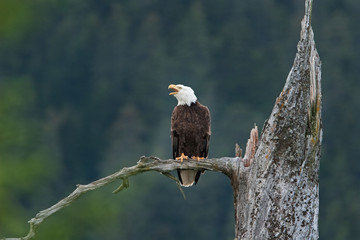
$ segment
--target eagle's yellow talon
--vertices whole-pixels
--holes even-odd
[[[192,156],[192,159],[197,160],[197,161],[205,159],[204,157],[194,156]]]
[[[176,160],[180,160],[182,163],[184,159],[188,159],[188,156],[184,155],[184,153],[182,153],[181,156],[176,158]]]

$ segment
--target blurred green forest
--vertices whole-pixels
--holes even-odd
[[[27,221],[39,211],[49,207],[74,190],[76,183],[85,184],[112,173],[125,166],[135,165],[141,155],[153,155],[165,159],[171,157],[170,136],[170,115],[177,101],[168,94],[167,86],[171,83],[181,83],[193,87],[200,102],[210,107],[212,117],[212,134],[209,157],[233,156],[236,141],[244,148],[254,122],[261,128],[283,86],[294,59],[304,10],[304,0],[257,0],[247,1],[225,0],[109,0],[105,1],[89,0],[0,0],[0,238],[25,236],[29,228]],[[130,188],[116,195],[111,194],[119,182],[90,193],[48,219],[39,229],[39,239],[215,239],[234,239],[233,197],[229,180],[221,174],[207,171],[196,186],[185,190],[187,197],[186,202],[174,183],[158,173],[146,173],[130,179]],[[323,110],[324,135],[320,173],[320,239],[354,239],[360,235],[360,191],[358,185],[360,179],[359,126],[356,122],[360,117],[360,27],[360,0],[314,0],[312,21],[317,47],[322,60]]]

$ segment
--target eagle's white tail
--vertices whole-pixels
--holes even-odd
[[[178,174],[180,179],[181,185],[185,187],[189,187],[193,185],[194,185],[198,171],[194,170],[178,170]]]

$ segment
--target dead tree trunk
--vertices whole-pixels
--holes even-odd
[[[311,23],[312,0],[305,0],[305,15],[301,25],[301,33],[297,52],[293,66],[288,76],[283,90],[277,99],[271,115],[265,123],[259,140],[256,126],[251,132],[244,159],[241,158],[241,151],[237,148],[235,158],[224,158],[206,159],[201,161],[191,160],[181,162],[174,160],[163,160],[153,157],[142,157],[137,165],[122,169],[110,175],[86,185],[80,185],[68,196],[49,208],[39,212],[35,217],[30,220],[30,230],[27,236],[18,238],[3,238],[7,239],[35,239],[39,226],[51,215],[69,205],[85,193],[102,187],[119,179],[123,180],[121,186],[113,192],[118,192],[125,188],[129,187],[129,177],[148,171],[158,171],[178,182],[169,172],[178,169],[188,169],[218,171],[224,173],[230,178],[234,193],[235,225],[235,239],[318,239],[319,185],[318,173],[320,157],[320,149],[322,138],[321,109],[321,63],[316,50]]]
[[[234,193],[235,215],[235,234],[237,239],[318,239],[319,184],[318,176],[320,153],[320,147],[322,139],[321,108],[321,64],[315,46],[313,32],[311,26],[311,18],[312,0],[306,0],[306,6],[305,15],[301,25],[301,33],[293,66],[287,78],[285,86],[276,102],[269,119],[265,122],[257,150],[249,170],[244,172],[239,164],[236,176],[231,177]]]

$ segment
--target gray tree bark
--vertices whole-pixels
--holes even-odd
[[[321,106],[321,63],[315,45],[313,31],[311,27],[311,20],[312,0],[306,0],[305,16],[302,21],[300,39],[297,47],[298,51],[295,58],[293,66],[287,78],[285,86],[276,102],[269,119],[265,123],[254,159],[248,171],[238,171],[239,175],[232,178],[232,184],[234,189],[236,224],[236,239],[318,239],[319,185],[319,178],[318,174],[320,159],[320,147],[322,139]]]
[[[135,166],[124,168],[110,175],[86,185],[80,185],[68,196],[49,208],[39,212],[36,216],[29,221],[30,229],[27,236],[18,238],[3,238],[6,239],[35,239],[39,226],[51,215],[69,205],[85,193],[97,189],[120,179],[124,181],[113,193],[118,192],[129,186],[128,177],[148,171],[157,171],[175,180],[182,191],[178,181],[169,172],[178,169],[188,169],[218,171],[224,173],[230,178],[234,193],[235,227],[235,239],[318,239],[319,185],[319,178],[318,174],[320,159],[320,148],[322,140],[321,105],[321,63],[315,47],[314,37],[311,25],[312,0],[305,0],[305,15],[302,21],[300,39],[297,47],[298,51],[282,92],[276,100],[275,105],[269,118],[265,123],[259,140],[257,126],[251,131],[244,158],[241,157],[241,149],[237,146],[234,158],[225,157],[221,158],[207,159],[201,161],[191,160],[180,162],[172,159],[162,160],[155,157],[142,157]]]

